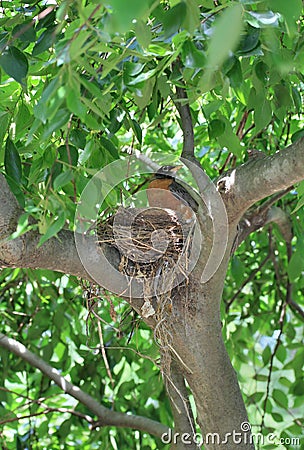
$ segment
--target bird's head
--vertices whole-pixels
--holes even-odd
[[[177,171],[183,167],[182,165],[175,166],[171,165],[167,165],[160,167],[160,168],[155,174],[156,178],[174,178],[176,175]]]

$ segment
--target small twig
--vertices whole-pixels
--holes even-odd
[[[9,41],[5,43],[1,48],[0,46],[0,53],[2,53],[5,48],[8,47],[14,43],[14,41],[24,34],[27,31],[38,21],[44,18],[52,12],[55,8],[55,6],[49,6],[41,12],[36,16],[28,23],[27,23],[22,27],[19,30],[19,31],[14,34]]]
[[[68,160],[71,170],[72,168],[72,161],[70,148],[69,143],[69,138],[72,120],[73,118],[73,114],[71,114],[67,125],[67,132],[65,142],[66,149],[67,151]],[[72,181],[73,187],[74,201],[75,205],[77,201],[77,193],[76,182],[74,176],[73,177]]]
[[[234,250],[235,251],[240,244],[253,232],[272,222],[277,222],[283,237],[286,241],[290,239],[291,233],[287,226],[283,229],[283,223],[281,220],[280,224],[275,217],[271,217],[268,213],[273,205],[280,199],[293,189],[293,187],[289,187],[289,188],[274,195],[260,205],[248,211],[243,217],[239,223],[237,236],[236,240],[236,244]],[[283,218],[283,211],[282,216]]]
[[[283,333],[284,321],[284,320],[286,313],[286,308],[287,304],[285,300],[282,304],[279,321],[279,334],[276,341],[276,344],[272,353],[270,360],[269,372],[268,375],[266,389],[266,394],[263,406],[263,410],[261,423],[260,427],[262,432],[264,427],[266,410],[266,407],[269,396],[270,390],[270,386],[273,369],[273,364],[275,356],[280,344],[281,344],[281,337]]]
[[[101,352],[104,362],[106,370],[112,386],[112,389],[114,389],[115,385],[110,368],[108,360],[106,353],[105,348],[102,331],[101,324],[99,320],[97,322],[98,333],[100,342],[100,348]],[[113,399],[112,405],[114,408],[114,401]]]
[[[86,415],[74,410],[66,408],[58,408],[48,407],[44,410],[39,412],[29,414],[22,416],[17,416],[5,418],[5,416],[3,420],[0,420],[0,425],[4,424],[22,420],[30,418],[37,416],[44,415],[54,412],[65,413],[71,414],[86,420],[88,422],[92,424],[94,423],[94,420],[88,415]]]
[[[233,153],[230,152],[227,157],[223,165],[219,170],[219,174],[222,175],[222,174],[226,169],[233,157],[234,156]]]
[[[250,110],[245,110],[242,117],[237,130],[236,134],[241,141],[243,137],[244,128],[248,117]]]
[[[255,126],[254,122],[253,124],[252,124],[248,127],[246,131],[243,132],[242,138],[244,138]]]
[[[304,319],[304,312],[302,308],[292,299],[292,285],[288,278],[286,297],[286,301],[288,305],[291,309],[295,311]],[[291,242],[287,243],[287,257],[289,263],[292,255],[292,247]]]
[[[292,310],[296,311],[304,320],[304,313],[303,309],[293,300],[291,298],[288,303],[288,304]]]

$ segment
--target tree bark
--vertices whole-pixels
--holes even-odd
[[[226,206],[230,220],[239,220],[246,210],[256,202],[276,193],[287,189],[304,179],[304,138],[301,138],[286,148],[281,150],[270,156],[249,159],[246,163],[232,170],[220,177],[217,183],[218,190],[221,194]]]

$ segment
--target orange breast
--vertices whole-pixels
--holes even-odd
[[[170,209],[180,214],[192,217],[193,213],[191,209],[184,204],[183,202],[173,195],[173,194],[170,190],[171,179],[156,179],[151,182],[147,190],[147,195],[150,208],[151,207],[156,207],[161,208]]]

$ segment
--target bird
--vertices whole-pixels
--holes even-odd
[[[147,195],[150,208],[151,207],[163,208],[172,210],[179,214],[186,220],[192,219],[194,214],[198,209],[198,204],[191,194],[189,190],[176,180],[177,171],[183,167],[182,165],[175,166],[171,165],[164,165],[157,170],[148,185],[147,190]]]

